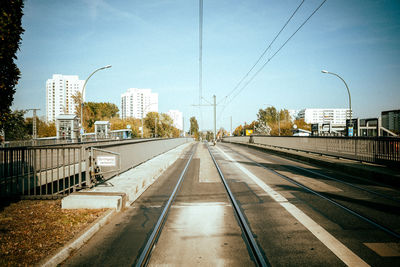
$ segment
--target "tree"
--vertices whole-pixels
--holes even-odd
[[[28,128],[25,122],[24,116],[26,112],[25,110],[17,110],[7,115],[9,119],[3,124],[3,127],[5,135],[5,140],[8,141],[20,140],[29,139],[29,133]]]
[[[167,114],[162,113],[160,114],[156,112],[149,112],[144,120],[144,124],[145,128],[147,128],[149,133],[148,137],[179,137],[180,133],[179,129],[175,128],[173,125],[173,121],[171,117]]]
[[[85,130],[89,132],[94,132],[94,125],[95,121],[104,120],[108,120],[112,118],[118,117],[119,108],[115,104],[106,102],[84,102],[83,118],[83,122]],[[74,103],[75,109],[75,113],[80,119],[81,115],[81,106],[82,100],[80,91],[76,93],[76,94],[72,96]]]
[[[191,134],[195,134],[199,132],[199,128],[197,120],[194,116],[190,118],[190,132]]]
[[[38,137],[52,137],[56,136],[56,129],[55,122],[47,123],[41,121],[39,126],[38,129]]]
[[[271,106],[273,107],[267,107],[264,111],[263,109],[259,109],[259,111],[257,115],[257,118],[259,122],[263,122],[268,124],[275,123],[277,122],[278,114],[278,113],[275,107]]]
[[[24,31],[21,25],[21,21],[23,13],[23,0],[8,0],[2,2],[0,6],[0,83],[0,132],[3,128],[5,132],[6,123],[9,123],[7,127],[14,122],[8,122],[17,116],[15,112],[11,114],[10,108],[12,104],[15,91],[15,87],[20,77],[20,71],[14,62],[17,58],[16,53],[19,49],[21,42],[21,35]]]
[[[240,126],[236,127],[233,133],[234,136],[242,136],[243,134],[243,127],[242,125],[238,125]]]
[[[294,119],[294,124],[296,125],[298,129],[302,129],[304,130],[311,131],[311,124],[306,123],[304,120],[305,119],[296,119],[295,121]]]
[[[214,133],[211,131],[207,131],[205,138],[208,142],[214,141],[213,140]]]
[[[141,127],[141,120],[136,118],[131,118],[121,119],[116,117],[109,119],[111,126],[111,130],[115,130],[126,129],[128,128],[128,124],[131,128],[131,130],[132,138],[139,137],[141,134],[140,130],[139,132],[139,127]]]
[[[84,123],[87,128],[92,130],[94,127],[94,123],[97,121],[103,120],[107,120],[114,117],[117,117],[119,109],[118,108],[115,104],[106,102],[88,102],[84,104],[84,108],[88,108],[83,112],[85,112],[84,117],[86,121],[85,123]],[[86,118],[86,117],[87,111],[88,110],[89,118]]]
[[[55,137],[56,135],[56,130],[55,123],[53,122],[47,123],[39,118],[36,118],[37,130],[37,135],[39,138],[42,137]],[[32,136],[33,134],[33,126],[32,128],[33,123],[33,119],[34,118],[30,117],[25,119],[25,123],[28,134]]]
[[[278,111],[275,107],[271,106],[273,107],[268,107],[264,110],[260,108],[257,115],[259,126],[260,124],[260,129],[264,129],[267,134],[274,135],[289,136],[293,134],[292,132],[293,126],[292,121],[291,123],[290,115],[287,109],[285,109]]]
[[[218,137],[221,138],[228,135],[228,132],[222,127],[218,130],[217,135],[217,139]]]

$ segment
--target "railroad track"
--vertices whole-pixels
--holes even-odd
[[[372,218],[366,215],[347,206],[342,204],[330,197],[326,193],[317,191],[312,189],[308,186],[303,183],[297,181],[293,178],[283,174],[280,172],[268,166],[268,164],[264,164],[254,160],[240,152],[231,148],[228,149],[233,152],[237,154],[241,157],[254,164],[264,169],[270,173],[278,176],[283,179],[324,200],[343,210],[348,213],[381,230],[399,242],[400,238],[400,233],[394,229],[385,225],[375,218]],[[395,202],[400,203],[399,199],[381,193],[364,187],[360,186],[314,171],[309,170],[295,165],[289,165],[290,169],[297,170],[299,174],[307,173],[316,176],[334,181],[378,197],[383,198]],[[316,178],[308,175],[308,179],[309,178],[317,179]]]
[[[207,143],[207,147],[213,161],[223,184],[235,214],[235,217],[242,232],[242,235],[248,249],[251,258],[254,262],[256,266],[270,266],[269,262],[264,256],[259,246],[256,241],[250,228],[246,221],[245,215],[242,212],[218,164],[210,148]],[[192,150],[184,168],[181,173],[179,178],[159,218],[139,257],[136,261],[135,266],[146,266],[149,262],[152,251],[160,236],[167,219],[169,211],[174,204],[174,201],[182,185],[197,148],[197,144]]]

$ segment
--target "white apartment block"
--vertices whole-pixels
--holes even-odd
[[[47,122],[53,122],[59,114],[75,114],[75,109],[74,102],[72,96],[78,92],[82,92],[84,80],[79,80],[79,77],[76,75],[69,75],[53,74],[52,79],[48,79],[46,82],[46,118]],[[85,97],[83,95],[83,100]]]
[[[173,122],[173,126],[178,129],[182,131],[183,129],[183,113],[178,110],[170,110],[166,113],[172,118]]]
[[[313,109],[307,108],[299,111],[298,116],[299,119],[303,119],[307,123],[314,124],[319,123],[326,124],[330,123],[332,125],[345,125],[346,123],[346,119],[350,119],[350,110],[348,109]]]
[[[121,118],[124,119],[131,117],[142,119],[142,118],[146,117],[147,113],[152,112],[158,112],[158,93],[152,93],[150,89],[145,89],[131,88],[127,90],[127,92],[121,95]]]

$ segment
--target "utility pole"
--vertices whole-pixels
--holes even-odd
[[[35,139],[37,138],[37,129],[36,116],[37,118],[36,114],[36,111],[41,109],[28,109],[28,111],[32,110],[33,112],[33,125],[32,138]]]
[[[217,96],[213,95],[214,105],[213,103],[214,109],[214,142],[216,142],[216,132],[217,134],[216,129],[216,97]]]
[[[206,101],[207,102],[210,104],[191,105],[194,106],[213,106],[214,108],[214,142],[216,139],[216,105],[217,107],[216,101],[216,97],[217,96],[213,95],[213,103],[211,104],[210,102]]]
[[[279,112],[278,119],[278,132],[279,130],[278,134],[280,137],[280,114]]]
[[[155,117],[155,132],[154,136],[156,139],[157,135],[157,117]]]
[[[232,136],[232,116],[230,116],[230,136]]]
[[[185,129],[184,116],[182,119],[183,124],[182,122],[183,133],[183,137],[185,137]]]

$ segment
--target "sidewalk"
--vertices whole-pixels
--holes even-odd
[[[400,187],[400,170],[381,165],[363,162],[318,154],[298,151],[289,149],[279,148],[257,144],[243,143],[231,143],[249,147],[282,156],[295,159],[324,167],[326,168],[338,170],[349,174],[361,176],[381,183],[388,184],[393,186]]]
[[[56,266],[65,260],[73,251],[78,249],[85,243],[104,225],[111,219],[116,212],[123,210],[125,206],[129,205],[133,202],[151,185],[161,176],[163,172],[175,162],[190,146],[194,142],[190,142],[179,146],[142,164],[123,173],[109,180],[104,184],[91,189],[78,192],[70,195],[62,199],[62,208],[67,209],[96,209],[111,208],[111,210],[105,213],[104,216],[95,221],[91,226],[86,229],[66,245],[58,250],[55,254],[42,260],[39,264],[41,266]]]
[[[180,146],[154,158],[113,178],[102,184],[90,189],[77,192],[70,195],[62,199],[62,209],[93,209],[112,208],[119,211],[132,203],[152,184],[153,184],[160,175],[179,158],[182,153],[191,143],[187,143]]]

